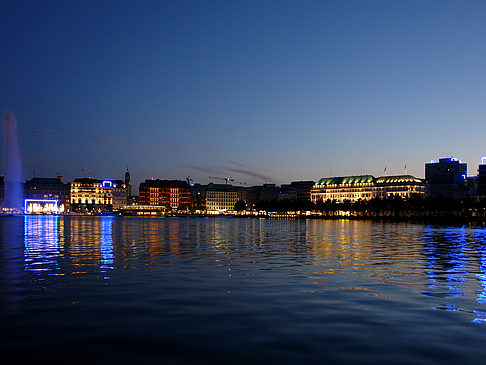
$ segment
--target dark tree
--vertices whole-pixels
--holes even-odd
[[[247,207],[245,201],[240,199],[235,204],[235,205],[234,209],[239,212],[240,212],[246,209]]]

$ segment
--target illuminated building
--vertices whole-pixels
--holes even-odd
[[[64,205],[60,207],[57,200],[49,199],[24,199],[24,214],[41,214],[43,215],[48,214],[58,214],[64,212]]]
[[[428,185],[428,195],[432,197],[456,197],[465,195],[468,189],[465,186],[465,182],[467,175],[467,164],[453,157],[449,158],[440,158],[438,162],[434,161],[425,164],[425,180]]]
[[[163,180],[156,179],[152,180],[145,180],[145,182],[141,183],[139,189],[139,205],[163,206],[175,209],[185,209],[191,206],[191,190],[189,185],[186,181],[174,180]]]
[[[107,211],[118,210],[127,204],[127,191],[124,182],[120,180],[101,180],[89,178],[79,178],[74,180],[71,186],[71,201],[72,211],[79,212],[90,212],[94,213],[98,212]]]
[[[113,180],[112,183],[112,207],[113,211],[118,211],[128,204],[128,197],[129,195],[128,188],[125,182],[121,180]]]
[[[70,212],[70,184],[64,183],[62,175],[55,178],[44,178],[36,177],[26,181],[25,186],[25,199],[41,200],[54,200],[58,202],[58,206],[59,212]]]
[[[233,211],[238,198],[237,190],[234,186],[225,184],[213,184],[211,183],[206,186],[206,210],[210,212],[223,211],[221,212],[229,211]]]
[[[371,175],[361,175],[357,176],[351,176],[324,178],[320,179],[313,187],[311,193],[311,200],[314,202],[330,200],[341,201],[347,200],[351,201],[366,200],[377,198],[384,198],[392,196],[399,196],[403,198],[407,198],[413,195],[425,196],[426,187],[423,181],[410,175],[392,176],[387,176],[376,178]]]
[[[234,207],[240,196],[236,186],[225,184],[215,184],[211,183],[207,185],[195,184],[192,187],[192,209],[195,210],[213,212],[221,212],[234,211]]]

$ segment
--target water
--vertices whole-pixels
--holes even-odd
[[[484,360],[486,339],[486,229],[473,227],[448,227],[398,223],[347,221],[198,218],[27,217],[0,217],[0,352],[5,355],[14,355],[19,361],[113,363],[118,362],[195,364],[230,363],[402,363],[479,363]]]

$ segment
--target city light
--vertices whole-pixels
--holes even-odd
[[[103,181],[102,184],[103,187],[112,187],[113,185],[112,181]]]
[[[57,214],[63,211],[63,209],[59,209],[57,200],[45,199],[24,199],[24,214]]]

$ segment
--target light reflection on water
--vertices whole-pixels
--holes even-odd
[[[102,273],[104,273],[104,279],[109,280],[110,278],[109,271],[114,269],[113,268],[114,257],[113,252],[113,248],[112,229],[114,217],[102,217],[101,237],[101,253],[102,257],[101,264],[100,268]]]
[[[59,225],[59,216],[25,216],[24,218],[25,270],[35,272],[48,272],[54,275],[59,268],[58,257],[60,253],[59,248],[59,236],[61,232]]]
[[[70,345],[54,335],[65,327],[78,328],[72,335],[74,340],[98,353],[99,349],[93,339],[118,336],[119,341],[112,344],[123,361],[130,358],[129,349],[122,344],[135,339],[158,345],[146,350],[145,360],[154,361],[162,353],[169,356],[170,362],[220,362],[214,353],[230,362],[259,362],[276,358],[284,362],[323,360],[334,362],[360,362],[365,355],[372,362],[380,363],[399,353],[404,363],[423,361],[440,363],[477,356],[486,337],[486,232],[484,228],[338,220],[284,220],[213,218],[143,218],[26,216],[19,234],[16,220],[0,220],[3,229],[0,274],[0,305],[8,307],[0,319],[0,333],[15,333],[16,346],[28,347],[34,335],[46,334],[46,339],[69,349]],[[465,351],[457,350],[458,342]]]

